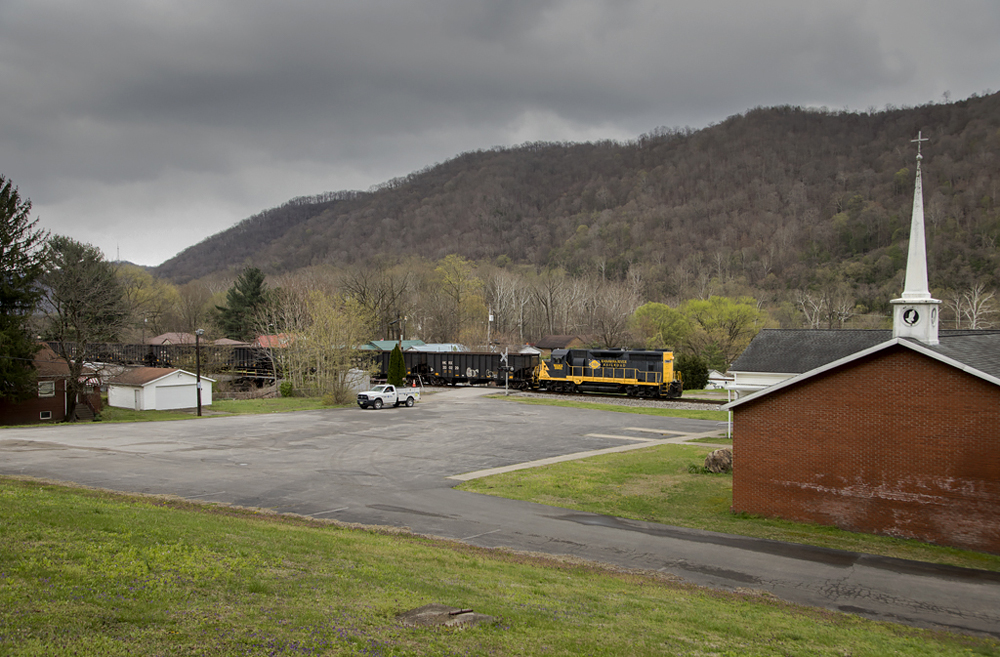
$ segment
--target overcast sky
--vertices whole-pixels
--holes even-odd
[[[535,141],[632,139],[659,126],[700,128],[752,107],[786,104],[860,110],[955,100],[1000,87],[1000,3],[995,0],[824,0],[685,0],[413,0],[393,2],[374,0],[0,0],[0,171],[30,200],[43,228],[99,246],[107,256],[152,266],[245,218],[297,196],[368,187],[470,150]]]

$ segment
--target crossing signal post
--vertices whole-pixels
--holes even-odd
[[[500,368],[505,374],[505,396],[508,396],[509,392],[509,373],[511,369],[508,364],[508,350],[506,349],[501,355],[501,364]]]

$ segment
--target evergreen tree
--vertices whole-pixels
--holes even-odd
[[[227,306],[217,306],[219,325],[226,337],[234,340],[251,341],[256,335],[255,322],[259,313],[264,310],[270,299],[270,294],[267,289],[263,272],[256,267],[246,266],[233,285],[227,292]]]
[[[31,204],[29,200],[20,198],[17,188],[0,175],[0,399],[19,400],[31,396],[34,391],[35,378],[32,361],[38,349],[36,341],[32,339],[28,324],[41,296],[39,280],[44,271],[47,232],[36,229],[37,221],[29,218]]]
[[[405,383],[406,377],[406,369],[403,354],[398,343],[394,347],[390,355],[387,377],[387,383],[401,388]]]
[[[685,390],[697,390],[704,389],[708,382],[709,373],[706,361],[697,355],[689,353],[683,353],[677,356],[675,363],[675,369],[681,373],[683,384]]]

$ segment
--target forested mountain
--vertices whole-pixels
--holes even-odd
[[[909,142],[921,131],[925,138],[922,166],[932,288],[959,290],[980,283],[994,289],[1000,286],[1000,215],[996,203],[1000,173],[1000,93],[951,103],[872,112],[821,111],[790,107],[757,108],[701,130],[658,129],[629,143],[538,143],[466,153],[366,192],[341,192],[294,200],[250,218],[190,248],[158,267],[157,275],[181,282],[252,263],[272,275],[320,264],[359,265],[381,256],[438,259],[453,253],[472,260],[561,268],[571,275],[596,274],[607,280],[640,275],[650,300],[691,298],[711,280],[738,279],[751,290],[783,292],[847,285],[856,304],[880,313],[901,289],[912,200],[916,146]]]

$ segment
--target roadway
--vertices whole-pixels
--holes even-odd
[[[879,620],[1000,637],[1000,574],[927,564],[627,520],[453,490],[458,481],[472,473],[668,442],[723,432],[725,423],[520,404],[481,397],[484,389],[460,388],[426,396],[415,408],[372,410],[344,409],[152,423],[64,425],[0,430],[0,474],[32,476],[127,492],[174,495],[188,499],[270,509],[347,522],[408,528],[415,533],[453,539],[479,546],[566,555],[628,567],[669,573],[686,582],[725,590],[752,589],[767,592],[786,601],[852,613]]]

